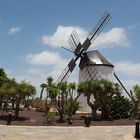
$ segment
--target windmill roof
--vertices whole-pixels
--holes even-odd
[[[94,51],[86,52],[86,54],[88,58],[90,64],[101,65],[108,65],[114,67],[101,53],[97,50]]]

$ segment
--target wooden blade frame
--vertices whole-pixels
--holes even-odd
[[[66,81],[69,77],[76,65],[74,58],[72,59],[71,60],[65,68],[59,77],[56,82],[56,84]]]
[[[85,41],[82,46],[84,51],[86,51],[93,42],[98,36],[104,28],[105,26],[111,18],[111,14],[107,12],[105,12],[99,21],[93,29],[91,33],[90,33],[88,37]]]
[[[74,28],[68,40],[68,42],[72,50],[74,51],[78,45],[80,41],[79,37],[75,29]]]

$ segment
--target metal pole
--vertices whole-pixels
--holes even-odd
[[[135,138],[140,138],[139,129],[139,121],[136,121],[135,128]]]
[[[11,125],[12,115],[10,111],[8,114],[7,123],[7,125]]]

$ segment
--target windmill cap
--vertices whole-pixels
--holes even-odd
[[[97,50],[92,51],[86,52],[86,54],[89,60],[89,64],[98,65],[107,65],[113,67],[114,67],[101,53]]]

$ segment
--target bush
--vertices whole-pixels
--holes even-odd
[[[28,107],[32,104],[33,100],[34,99],[27,99],[23,101],[24,107],[24,108]]]
[[[109,100],[102,104],[101,103],[100,109],[102,112],[102,118],[118,119],[123,119],[131,117],[132,115],[133,106],[129,100],[123,96],[115,95],[117,96],[111,97],[113,98]]]
[[[32,107],[37,109],[35,110],[41,112],[45,109],[45,101],[38,98],[34,99],[34,100],[31,104]]]
[[[72,99],[72,105],[71,103],[71,99],[70,99],[66,101],[64,106],[66,113],[66,114],[70,115],[68,114],[75,115],[76,111],[80,109],[81,108],[80,103],[81,102],[75,101],[74,104]]]
[[[44,111],[42,117],[43,115],[45,123],[47,123],[53,121],[55,118],[55,113],[53,112]]]

